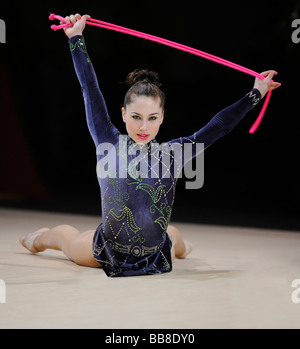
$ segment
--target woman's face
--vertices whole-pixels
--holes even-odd
[[[164,112],[161,106],[160,98],[154,97],[140,96],[136,96],[132,98],[132,102],[126,106],[126,108],[122,107],[122,112],[123,120],[126,124],[126,128],[129,136],[137,143],[142,144],[146,144],[151,141],[155,138],[159,130],[161,123],[163,122]]]

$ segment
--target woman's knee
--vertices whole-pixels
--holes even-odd
[[[172,225],[169,225],[167,229],[167,232],[171,239],[171,240],[178,239],[180,237],[180,233],[178,229]]]
[[[64,224],[57,226],[54,228],[52,229],[58,230],[62,232],[72,232],[79,233],[79,231],[74,227],[70,225]]]
[[[69,246],[69,258],[73,260],[76,264],[84,266],[95,267],[101,267],[101,265],[94,259],[93,254],[93,247],[92,249],[93,241],[94,231],[88,231],[78,235],[76,239],[75,238]]]

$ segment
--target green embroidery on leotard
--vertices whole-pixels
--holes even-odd
[[[131,239],[135,242],[139,242],[143,243],[147,240],[146,239],[142,237],[138,234],[137,234]]]
[[[161,216],[157,218],[154,222],[159,224],[161,228],[162,228],[164,232],[163,237],[165,236],[165,232],[167,228],[171,214],[172,210],[171,206],[164,204],[166,203],[161,203],[160,208],[153,204],[150,208],[150,212],[154,214],[156,210],[161,214]]]
[[[70,43],[69,47],[70,47],[71,52],[75,50],[77,46],[79,48],[81,52],[85,53],[87,57],[87,62],[90,63],[91,61],[88,55],[86,48],[85,42],[83,38],[79,38],[74,44]]]
[[[107,177],[107,182],[113,186],[114,195],[109,196],[109,205],[116,204],[114,205],[118,207],[114,207],[109,210],[109,214],[117,221],[123,221],[126,225],[135,235],[132,239],[135,242],[139,241],[139,242],[143,243],[147,240],[144,237],[137,233],[143,230],[136,223],[134,219],[134,215],[128,206],[126,206],[126,203],[129,199],[129,194],[126,192],[121,193],[120,188],[120,179],[114,179]]]
[[[140,178],[133,182],[129,182],[128,178],[127,180],[126,178],[126,182],[128,185],[132,185],[136,184],[136,190],[140,189],[141,190],[142,190],[149,194],[153,202],[156,203],[160,201],[165,185],[161,185],[156,189],[154,189],[154,187],[146,183],[142,183],[143,178]]]
[[[143,230],[139,227],[138,227],[135,221],[131,210],[126,206],[124,206],[119,215],[115,213],[115,208],[110,209],[109,213],[110,213],[113,218],[118,221],[121,221],[126,220],[126,223],[129,229],[135,233],[136,233],[141,230]]]

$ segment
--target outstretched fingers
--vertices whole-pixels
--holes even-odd
[[[277,71],[273,70],[268,70],[261,73],[261,74],[264,78],[265,79],[256,78],[254,86],[254,88],[257,88],[261,93],[262,98],[264,97],[267,92],[275,89],[281,86],[281,83],[273,81],[273,77],[278,74]]]
[[[265,78],[267,84],[269,88],[269,90],[273,90],[281,86],[281,83],[273,81],[273,77],[276,75],[278,75],[278,72],[274,70],[267,70],[269,71],[262,72],[261,75],[263,75]]]

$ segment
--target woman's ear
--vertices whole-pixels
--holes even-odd
[[[122,114],[123,122],[127,122],[125,121],[126,115],[125,117],[126,112],[124,107],[122,107],[121,110]]]

